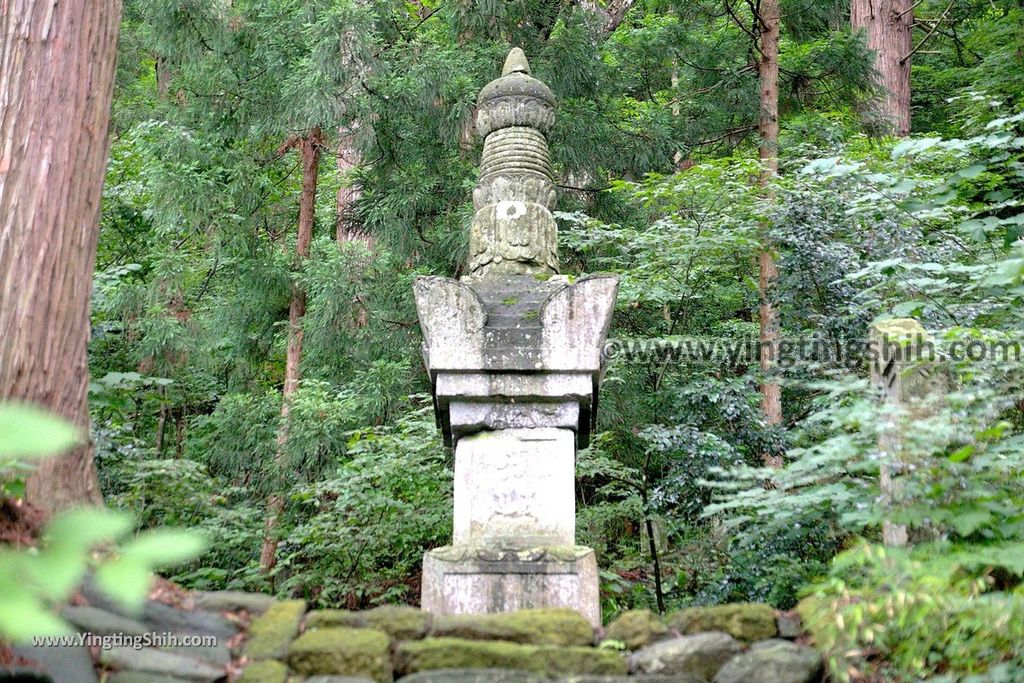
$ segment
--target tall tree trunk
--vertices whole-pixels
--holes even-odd
[[[317,127],[293,143],[299,149],[302,171],[301,191],[295,259],[295,267],[297,271],[309,256],[315,217],[315,204],[320,156],[323,143],[321,128]],[[297,282],[293,282],[290,306],[286,366],[281,413],[282,420],[277,439],[277,471],[283,469],[288,436],[288,424],[291,396],[295,391],[301,378],[300,369],[303,341],[302,319],[306,309],[306,292]],[[276,532],[280,515],[284,507],[284,498],[279,490],[271,494],[267,500],[264,536],[260,559],[260,568],[263,573],[268,573],[275,567],[277,545]],[[281,489],[281,477],[277,476],[274,488]]]
[[[98,232],[98,215],[108,151],[108,130],[121,8],[120,0],[88,1],[5,0],[0,15],[0,303],[0,399],[34,402],[72,421],[87,434],[89,422],[87,346],[90,334],[89,306]],[[67,455],[42,461],[27,481],[26,502],[48,513],[76,504],[102,504],[94,463],[92,443],[86,443]]]
[[[348,176],[352,170],[361,164],[362,158],[355,144],[354,126],[339,128],[338,132],[337,159],[336,163],[338,172],[342,177],[342,181],[338,189],[336,197],[336,241],[339,243],[359,238],[368,241],[370,237],[355,228],[353,204],[361,197],[361,188]]]
[[[770,184],[778,169],[777,157],[779,128],[778,100],[780,18],[779,0],[761,0],[759,7],[759,46],[760,56],[758,64],[760,95],[760,109],[758,127],[760,138],[759,154],[762,168],[759,180],[766,198],[771,196]],[[767,234],[763,236],[764,247],[759,256],[760,334],[760,364],[764,377],[761,388],[763,414],[767,425],[779,425],[782,420],[781,393],[779,383],[771,378],[771,372],[778,359],[779,339],[779,321],[771,299],[771,292],[778,275]],[[776,457],[766,453],[765,461],[768,466],[781,466],[781,461]]]
[[[873,119],[877,119],[884,130],[898,136],[906,136],[910,133],[911,117],[910,108],[911,100],[910,77],[911,65],[913,14],[914,0],[851,0],[851,28],[865,31],[866,47],[875,53],[875,72],[880,94],[871,104],[870,111]]]

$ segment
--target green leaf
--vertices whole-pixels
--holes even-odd
[[[974,453],[975,447],[969,444],[955,451],[947,457],[952,462],[957,463],[966,461]]]
[[[122,546],[121,554],[143,562],[152,567],[163,567],[188,561],[200,555],[207,546],[205,539],[200,535],[194,532],[166,529],[160,529],[144,533],[132,541]]]
[[[126,608],[133,610],[137,609],[148,595],[152,579],[152,574],[149,567],[140,559],[128,556],[122,556],[100,566],[96,571],[95,578],[97,584],[102,591]]]
[[[49,524],[44,534],[44,539],[52,546],[87,549],[101,542],[115,540],[132,529],[132,519],[128,514],[111,510],[98,508],[78,508],[62,513]]]
[[[969,510],[969,511],[956,515],[950,518],[949,523],[953,525],[959,535],[964,536],[968,536],[992,520],[992,514],[986,510]]]
[[[36,598],[27,592],[0,593],[0,636],[15,643],[28,642],[32,636],[66,635],[74,633],[65,622],[52,613]]]
[[[59,454],[74,445],[78,437],[78,432],[72,425],[37,408],[20,404],[0,404],[0,457],[7,459],[42,458]]]

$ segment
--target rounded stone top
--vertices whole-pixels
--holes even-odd
[[[520,96],[536,98],[554,107],[556,100],[554,94],[547,85],[531,76],[530,68],[524,52],[519,48],[513,48],[510,52],[503,67],[502,76],[488,83],[480,92],[478,98],[478,104],[483,105],[489,101],[499,98]]]
[[[540,80],[532,77],[526,56],[520,48],[513,48],[507,57],[501,76],[487,84],[480,92],[478,98],[478,111],[483,115],[478,117],[478,124],[482,135],[507,126],[529,126],[547,133],[553,123],[556,98],[550,88]]]

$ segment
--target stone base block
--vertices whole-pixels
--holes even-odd
[[[422,608],[433,614],[476,614],[504,612],[543,607],[565,607],[577,610],[596,628],[601,626],[598,571],[593,549],[581,546],[545,546],[526,549],[509,550],[483,546],[455,545],[430,550],[424,555],[422,584]]]

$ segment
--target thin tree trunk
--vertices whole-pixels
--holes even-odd
[[[315,204],[320,156],[324,138],[318,126],[294,143],[299,149],[302,169],[302,179],[295,261],[297,271],[309,256],[315,217]],[[302,319],[306,309],[306,292],[297,282],[293,282],[289,316],[289,325],[285,379],[282,393],[281,424],[277,438],[277,470],[283,469],[288,436],[288,422],[290,410],[290,399],[301,379],[300,368],[303,343]],[[260,559],[260,568],[263,573],[270,573],[275,566],[277,544],[276,531],[284,503],[283,495],[276,491],[267,498],[264,536]]]
[[[108,150],[108,130],[121,8],[120,0],[84,1],[3,0],[0,15],[0,302],[0,401],[13,400],[36,403],[75,423],[87,437],[89,423],[87,346],[90,334],[89,306],[98,232],[98,216]],[[93,445],[87,442],[66,455],[42,461],[27,481],[26,502],[48,513],[77,504],[102,504],[93,458]]]
[[[176,414],[175,421],[175,457],[179,459],[183,458],[183,447],[185,435],[185,407],[181,406]]]
[[[875,53],[875,76],[881,94],[871,102],[870,110],[871,118],[877,120],[883,130],[898,136],[909,135],[911,123],[911,90],[910,85],[913,15],[914,0],[851,0],[851,27],[855,30],[862,30],[865,34],[867,48]]]
[[[165,387],[160,387],[159,391],[160,397],[160,402],[157,427],[156,440],[156,452],[158,457],[162,457],[165,438],[166,426],[166,422],[170,411],[170,407],[166,400],[166,392]]]
[[[771,196],[770,184],[778,169],[777,151],[779,130],[778,103],[780,15],[779,0],[762,0],[759,6],[760,58],[758,64],[760,95],[760,110],[758,128],[761,140],[759,150],[762,167],[759,181],[767,198]],[[763,235],[764,249],[759,255],[760,333],[760,364],[764,377],[761,388],[761,407],[767,425],[779,425],[782,420],[781,393],[779,383],[770,376],[778,359],[779,337],[778,317],[771,300],[771,292],[778,274],[767,235]],[[765,454],[766,465],[777,467],[782,463],[776,456]]]

